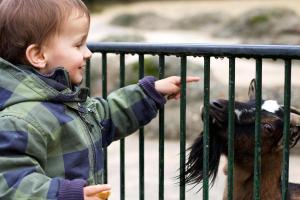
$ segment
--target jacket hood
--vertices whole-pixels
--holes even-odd
[[[0,59],[0,111],[7,107],[21,102],[34,101],[40,101],[63,102],[82,102],[86,100],[88,93],[88,88],[74,88],[72,91],[72,87],[69,82],[69,77],[67,72],[62,68],[57,68],[52,74],[46,75],[42,75],[34,71],[31,67],[25,66],[16,66],[1,58]]]

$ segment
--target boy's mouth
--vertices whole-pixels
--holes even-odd
[[[80,66],[79,69],[81,72],[82,73],[84,73],[86,68],[85,64],[84,66]]]

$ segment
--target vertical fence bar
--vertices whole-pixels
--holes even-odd
[[[139,179],[141,180],[139,180],[140,200],[144,200],[144,163],[144,128],[140,128],[139,133]],[[143,78],[144,76],[144,56],[143,54],[139,54],[139,79]]]
[[[159,111],[159,200],[164,200],[164,108],[161,108]],[[159,55],[159,79],[160,79],[164,78],[165,74],[165,59],[164,55]]]
[[[107,97],[107,55],[106,53],[102,53],[102,95],[105,100]],[[104,183],[107,183],[108,181],[108,175],[107,158],[107,148],[104,148]]]
[[[291,60],[286,58],[285,63],[285,73],[284,94],[284,134],[283,139],[284,147],[283,154],[282,179],[281,184],[282,182],[282,200],[287,200],[288,198],[288,191],[289,161],[289,138],[290,132],[289,134],[290,128],[290,110],[291,82]]]
[[[90,74],[91,62],[89,58],[87,61],[87,64],[85,70],[85,85],[88,89],[89,87],[89,94],[91,94],[90,81],[91,81],[90,78]]]
[[[210,57],[204,57],[204,118],[203,147],[203,200],[208,200],[209,198],[209,179],[208,175],[209,171],[209,111],[210,91]]]
[[[102,94],[103,98],[107,98],[107,55],[106,53],[102,53]]]
[[[261,109],[262,97],[261,93],[262,89],[262,58],[256,58],[256,106],[255,127],[255,150],[254,155],[255,153],[254,164],[254,199],[256,200],[260,200],[260,191],[261,171]]]
[[[185,158],[186,138],[186,78],[187,64],[187,60],[186,56],[182,56],[181,59],[181,89],[180,108],[180,176],[181,174],[180,182],[180,200],[185,200],[185,191],[184,176],[183,176],[185,169]]]
[[[124,138],[120,140],[120,200],[124,200],[125,198],[125,140]],[[125,85],[125,54],[121,53],[120,56],[120,87],[124,87]]]
[[[227,182],[228,184],[228,200],[232,200],[233,198],[233,186],[234,188],[233,181],[234,176],[233,178],[234,172],[233,174],[234,166],[233,168],[234,158],[234,124],[235,116],[234,112],[235,104],[235,58],[230,56],[229,61],[229,95],[228,116],[228,165],[228,178]]]

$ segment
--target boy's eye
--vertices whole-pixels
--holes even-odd
[[[76,44],[75,47],[79,47],[78,48],[82,46],[82,44]]]

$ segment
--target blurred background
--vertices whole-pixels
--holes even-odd
[[[268,44],[300,44],[300,23],[299,12],[300,0],[246,0],[232,1],[228,0],[188,1],[190,0],[180,1],[162,0],[158,1],[140,0],[136,1],[124,0],[115,1],[113,0],[90,0],[85,2],[87,2],[93,14],[98,20],[92,21],[92,30],[98,30],[90,35],[90,39],[95,40],[102,41],[157,42],[212,42]]]
[[[148,0],[84,0],[91,12],[91,24],[88,42],[134,42],[167,43],[198,43],[227,44],[267,44],[300,45],[300,0],[187,0],[183,1],[169,0],[152,1]],[[171,101],[166,105],[165,118],[165,132],[166,144],[165,155],[166,165],[165,169],[166,177],[165,199],[179,199],[179,188],[174,177],[178,175],[179,149],[179,101]],[[200,115],[200,108],[203,103],[203,57],[188,57],[188,75],[196,75],[201,77],[201,82],[189,85],[187,89],[187,121],[186,130],[188,146],[202,130],[202,123]],[[158,120],[156,119],[144,128],[146,140],[145,147],[146,184],[145,199],[158,199],[158,146],[157,142],[158,134]],[[264,99],[274,99],[283,104],[284,66],[284,60],[277,60],[263,59],[263,82],[262,95]],[[138,199],[138,133],[126,138],[126,198],[131,200]],[[228,98],[228,58],[212,58],[211,62],[210,95],[211,100],[218,98]],[[242,101],[247,100],[248,86],[252,78],[255,78],[255,60],[242,58],[236,60],[236,100]],[[119,171],[119,144],[116,142],[109,147],[109,181],[113,186],[113,192],[112,199],[119,199],[118,193]],[[108,93],[119,87],[119,55],[108,54]],[[101,55],[94,54],[91,61],[92,95],[101,95]],[[292,76],[292,85],[291,104],[300,109],[300,62],[293,59]],[[126,84],[136,83],[138,79],[138,55],[126,55]],[[299,147],[292,149],[290,175],[290,179],[300,183],[300,171],[295,168],[300,165],[299,152]],[[166,76],[180,75],[180,58],[169,55],[166,59]],[[158,76],[158,57],[154,55],[145,55],[145,75],[151,75]],[[211,193],[211,199],[221,199],[224,185],[224,177],[220,171],[219,177]],[[187,199],[201,199],[201,192],[197,193],[198,188],[187,191]]]

